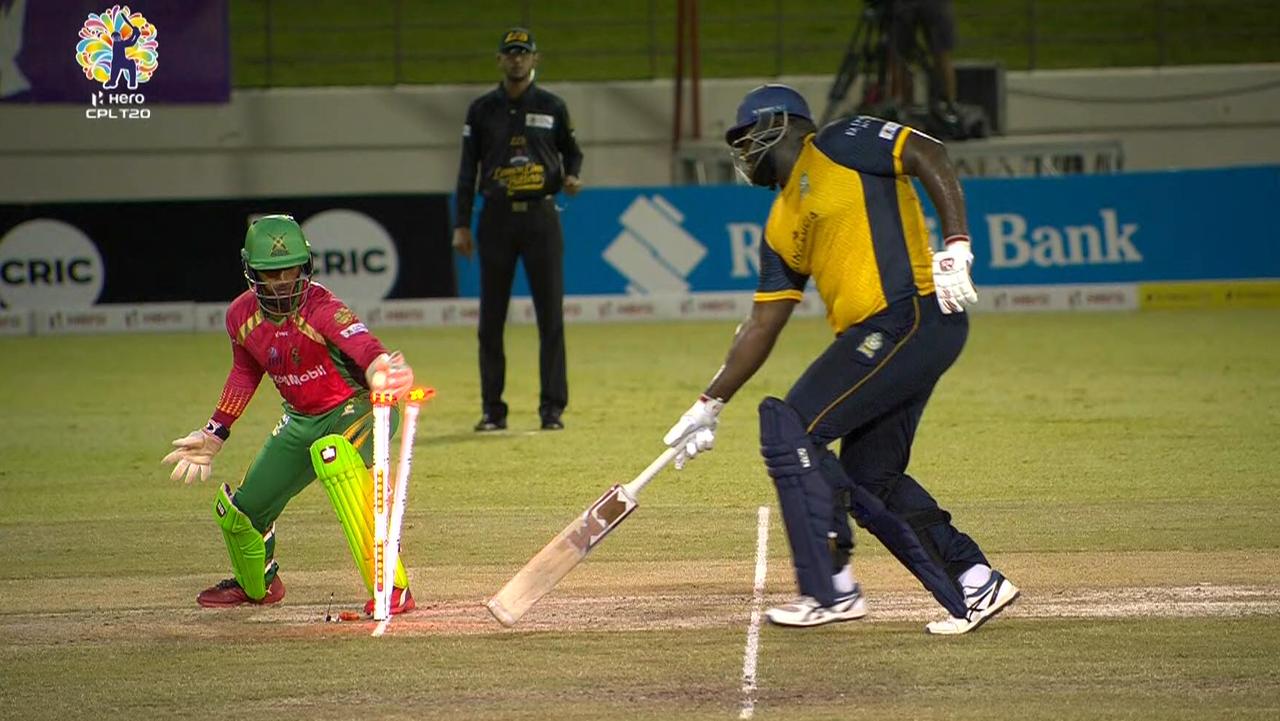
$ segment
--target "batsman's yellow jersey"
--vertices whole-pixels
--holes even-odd
[[[787,183],[773,202],[761,246],[760,279],[755,301],[801,300],[807,280],[811,277],[825,306],[829,323],[837,334],[901,300],[934,292],[931,271],[931,251],[920,202],[908,175],[903,174],[901,152],[911,128],[865,115],[832,123],[806,139]]]

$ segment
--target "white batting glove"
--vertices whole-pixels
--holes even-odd
[[[971,245],[966,236],[959,236],[960,239],[950,241],[944,250],[933,254],[932,271],[937,300],[944,314],[965,312],[965,304],[971,305],[977,302],[978,297],[970,276],[970,270],[974,257],[971,251]]]
[[[206,480],[212,475],[212,459],[221,449],[224,441],[203,429],[191,432],[186,436],[171,442],[175,449],[162,459],[162,464],[177,463],[170,476],[171,480],[183,479],[188,484],[196,480]]]
[[[682,469],[686,463],[700,452],[710,451],[714,447],[715,433],[718,422],[718,416],[726,403],[717,399],[702,395],[699,399],[664,436],[663,441],[668,447],[679,449],[674,459],[674,464],[677,470]]]
[[[414,375],[413,371],[399,351],[388,354],[384,353],[375,358],[366,370],[366,376],[371,392],[390,392],[398,398],[404,398],[413,385],[414,381]]]

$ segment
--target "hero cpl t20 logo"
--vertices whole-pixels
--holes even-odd
[[[85,110],[86,119],[148,119],[151,111],[143,106],[146,97],[137,88],[152,78],[158,66],[157,29],[139,12],[132,11],[129,6],[116,5],[99,14],[89,14],[79,33],[80,40],[76,47],[76,60],[83,70],[86,78],[99,83],[106,92],[98,91],[91,94],[91,107]]]

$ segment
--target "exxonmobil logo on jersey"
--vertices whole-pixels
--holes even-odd
[[[1134,240],[1141,227],[1138,223],[1122,222],[1114,208],[1103,208],[1098,213],[1098,218],[1085,223],[1065,225],[1032,225],[1023,214],[1011,213],[985,214],[990,246],[990,268],[1007,269],[1024,267],[1028,264],[1041,267],[1057,267],[1141,263],[1144,258]]]
[[[301,386],[308,382],[325,376],[327,373],[323,366],[317,365],[299,374],[292,373],[284,374],[270,374],[273,381],[277,386]]]

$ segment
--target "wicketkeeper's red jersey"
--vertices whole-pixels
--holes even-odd
[[[299,413],[307,415],[321,414],[336,407],[357,393],[366,391],[365,368],[386,349],[343,302],[322,285],[312,282],[299,311],[278,322],[269,319],[260,308],[253,292],[247,290],[233,301],[226,314],[226,328],[231,340],[233,364],[212,420],[228,428],[247,406],[264,372],[269,375],[287,405]]]

